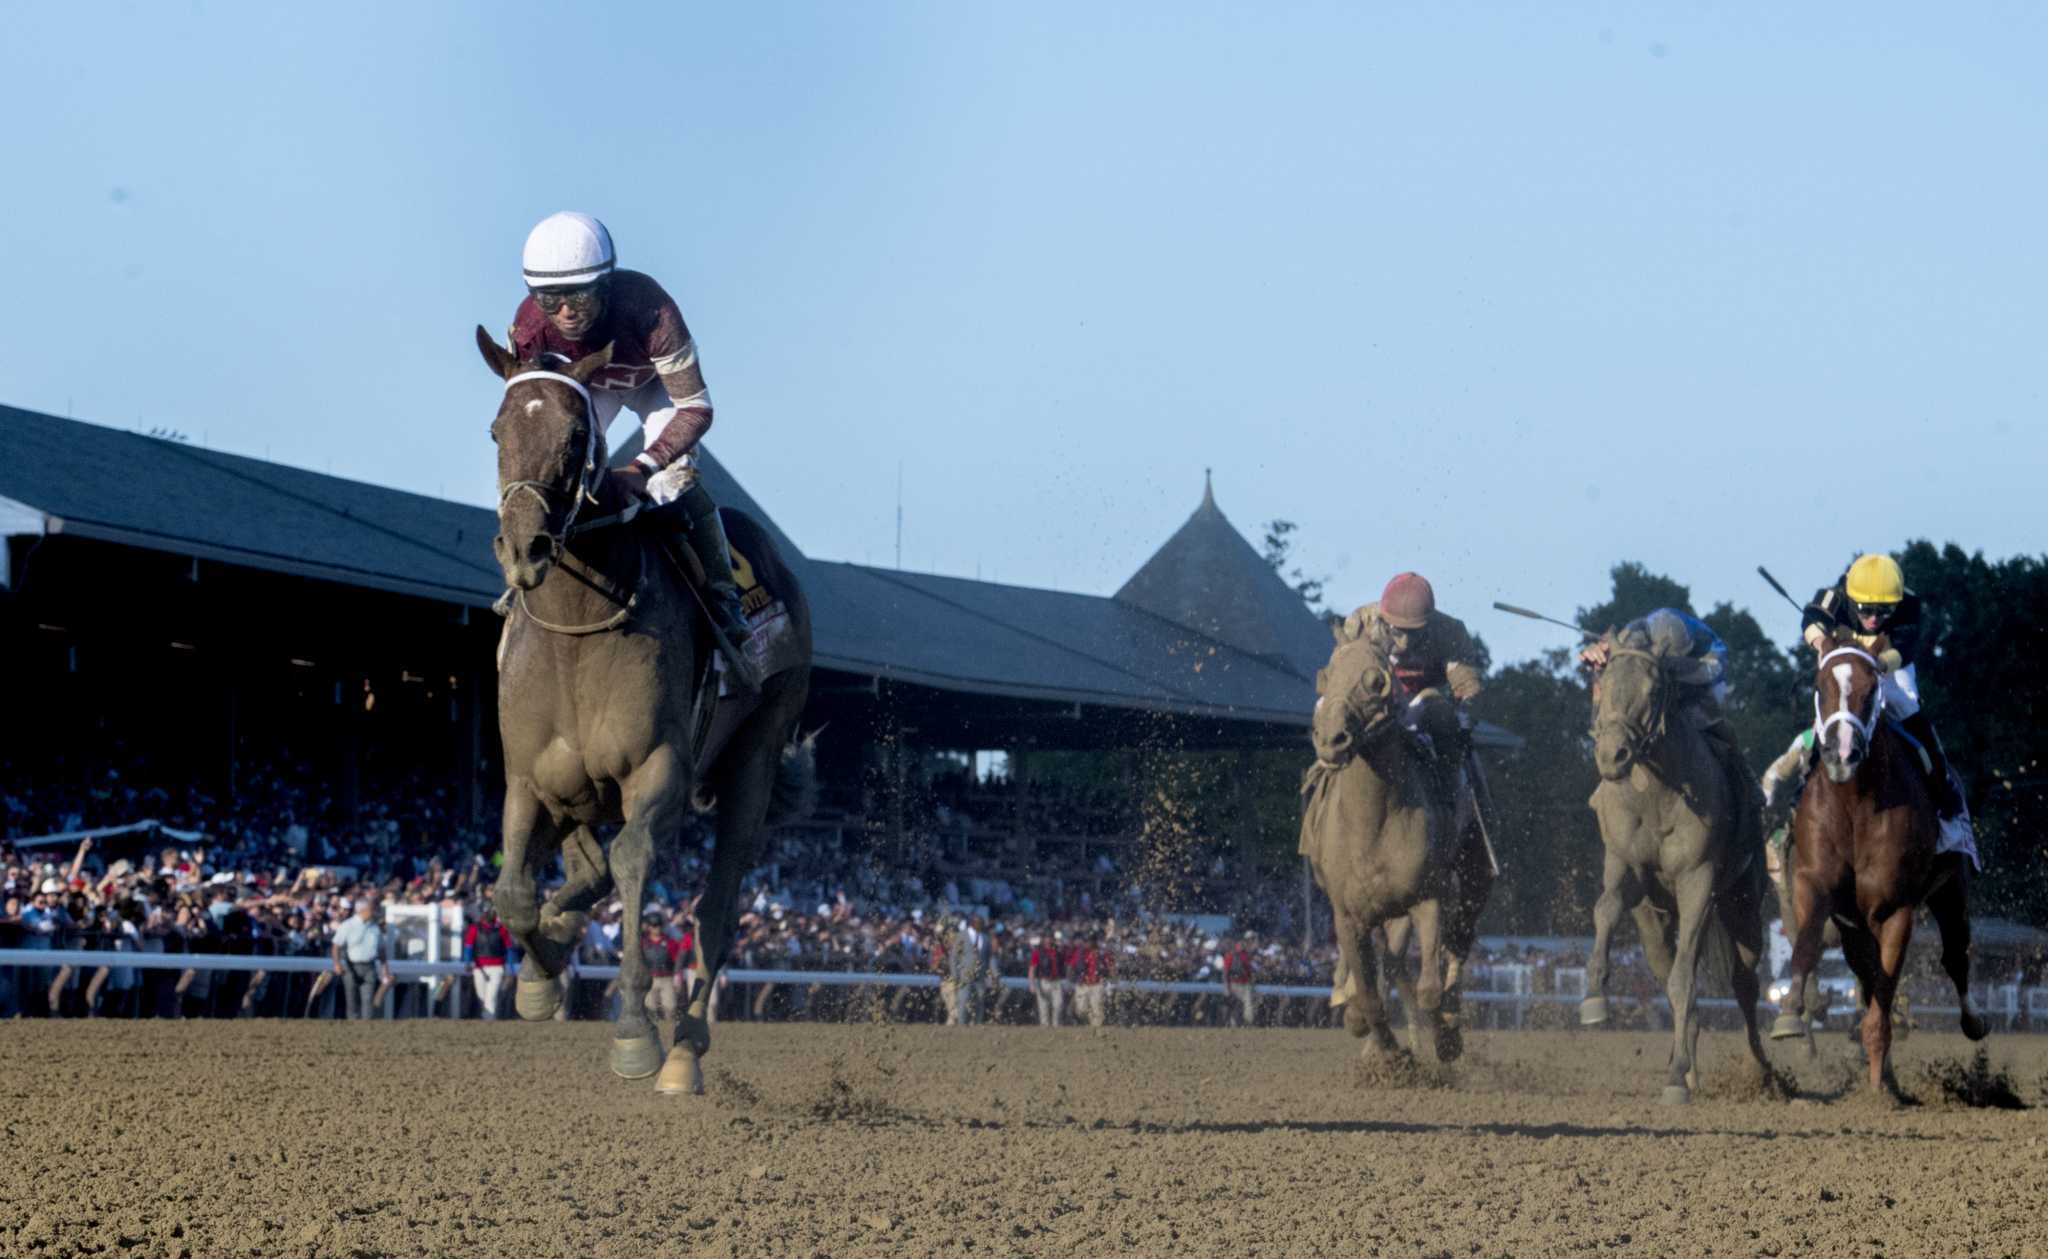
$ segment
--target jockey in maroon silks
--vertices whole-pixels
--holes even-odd
[[[601,222],[583,213],[562,212],[542,220],[527,237],[521,260],[529,294],[518,306],[508,340],[522,362],[553,354],[571,362],[612,345],[612,360],[588,382],[599,437],[623,407],[641,419],[643,448],[630,464],[608,471],[625,496],[659,505],[682,500],[686,540],[706,573],[709,608],[720,633],[742,649],[748,634],[725,533],[714,503],[699,481],[693,455],[714,417],[694,340],[675,302],[651,276],[618,268],[611,236]]]

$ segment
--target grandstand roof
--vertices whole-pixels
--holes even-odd
[[[1205,495],[1196,513],[1113,599],[808,559],[708,452],[702,470],[712,497],[766,522],[813,602],[817,659],[822,667],[953,691],[1303,726],[1314,703],[1312,677],[1327,651],[1328,634]],[[485,607],[502,592],[502,580],[489,548],[496,517],[485,509],[28,411],[0,406],[0,507],[13,503],[11,531],[39,515],[44,531]]]
[[[1200,633],[1310,679],[1326,660],[1332,643],[1328,628],[1221,512],[1206,474],[1203,497],[1195,512],[1113,597],[1118,601]]]

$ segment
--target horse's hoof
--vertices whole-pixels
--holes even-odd
[[[612,1040],[610,1054],[610,1066],[614,1073],[623,1079],[634,1080],[643,1079],[653,1075],[662,1068],[662,1053],[658,1041],[650,1034],[637,1037]]]
[[[1579,1019],[1581,1026],[1594,1026],[1606,1023],[1609,1017],[1606,999],[1602,997],[1590,997],[1581,1001]]]
[[[1961,1016],[1961,1029],[1968,1040],[1977,1041],[1984,1039],[1988,1035],[1989,1027],[1979,1016],[1965,1009]],[[1903,1032],[1895,1033],[1895,1039],[1903,1039]]]
[[[515,988],[515,1010],[521,1019],[529,1021],[543,1021],[553,1018],[560,1008],[562,999],[560,987],[553,978],[543,977],[530,982],[522,971]]]
[[[670,1052],[660,1072],[656,1086],[657,1092],[666,1095],[704,1095],[705,1089],[702,1069],[698,1056],[679,1046]]]
[[[1437,1035],[1436,1044],[1436,1054],[1439,1062],[1448,1063],[1457,1060],[1463,1053],[1462,1030],[1454,1024],[1442,1028]]]
[[[1780,1014],[1773,1022],[1769,1035],[1772,1040],[1783,1040],[1804,1037],[1809,1034],[1809,1028],[1802,1016],[1791,1014]]]
[[[1690,1103],[1692,1099],[1691,1089],[1683,1084],[1671,1084],[1663,1088],[1660,1100],[1663,1105],[1685,1105]]]

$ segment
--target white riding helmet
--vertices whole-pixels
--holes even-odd
[[[591,283],[614,269],[616,260],[612,240],[605,226],[592,216],[575,212],[558,212],[542,220],[527,236],[521,259],[526,283],[531,288],[566,287]]]

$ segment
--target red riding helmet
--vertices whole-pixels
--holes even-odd
[[[1391,626],[1405,630],[1422,630],[1435,609],[1434,593],[1430,583],[1420,575],[1412,572],[1404,572],[1393,577],[1384,589],[1379,602],[1380,616]]]

